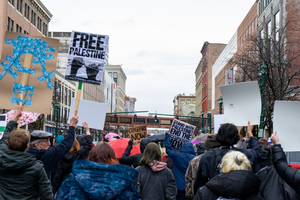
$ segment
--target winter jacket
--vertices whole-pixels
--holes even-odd
[[[56,165],[67,153],[71,148],[73,144],[75,137],[75,127],[71,126],[70,125],[67,135],[63,141],[57,145],[54,145],[54,147],[49,147],[46,151],[45,149],[31,148],[28,149],[27,152],[35,156],[37,160],[41,160],[43,162],[45,170],[50,181],[51,173],[51,171]]]
[[[140,196],[136,188],[132,185],[133,181],[136,177],[137,171],[129,166],[116,164],[114,165],[109,165],[102,163],[96,163],[91,161],[85,160],[76,160],[73,165],[72,171],[66,180],[62,184],[58,191],[55,200],[66,200],[70,199],[75,200],[100,199],[133,200],[140,199]]]
[[[171,143],[170,138],[168,133],[166,133],[165,136],[165,142],[166,152],[168,155],[173,161],[173,171],[175,179],[176,180],[177,190],[185,190],[185,175],[188,165],[189,165],[189,161],[196,157],[196,154],[194,149],[192,143],[188,142],[185,142],[182,147],[179,151],[174,151]]]
[[[211,149],[204,154],[203,155],[200,161],[197,173],[194,184],[194,193],[196,193],[198,189],[206,183],[209,179],[214,178],[212,177],[211,176],[211,170],[215,170],[214,168],[217,166],[212,166],[213,160],[216,156],[216,153],[217,149],[220,149],[223,155],[224,155],[231,150],[239,151],[245,154],[251,163],[252,167],[255,165],[260,158],[262,153],[261,145],[258,140],[254,137],[249,138],[249,143],[250,149],[239,149],[232,147],[216,147],[212,149]],[[218,165],[220,163],[213,163]]]
[[[193,199],[194,195],[194,182],[196,175],[196,174],[199,164],[201,157],[201,155],[200,155],[189,161],[189,165],[186,172],[185,177],[185,182],[186,190],[185,188],[186,194],[185,192],[186,199]]]
[[[256,173],[261,169],[268,165],[269,155],[270,157],[269,153],[269,149],[268,148],[266,149],[262,149],[262,152],[261,157],[258,161],[257,163],[253,168],[253,172]]]
[[[259,185],[260,181],[253,173],[247,170],[238,170],[227,173],[220,174],[214,177],[201,188],[200,187],[195,195],[194,200],[215,200],[220,197],[227,198],[235,198],[243,200],[257,200],[262,199],[259,192]]]
[[[136,187],[139,183],[140,191],[140,192],[142,200],[175,200],[177,191],[176,188],[176,183],[173,174],[170,169],[166,168],[162,169],[161,171],[155,172],[148,166],[140,166],[136,168],[136,169],[139,173],[134,182],[135,182]]]
[[[286,157],[280,144],[278,145],[274,145],[272,146],[273,164],[276,170],[280,177],[296,191],[299,197],[300,197],[300,171],[291,167],[288,163],[287,164]]]
[[[133,165],[134,167],[135,168],[140,165],[140,161],[143,156],[143,153],[147,145],[151,142],[149,138],[145,138],[141,140],[140,146],[141,154],[137,154],[130,156],[129,156],[133,145],[129,144],[128,145],[122,156],[121,161],[125,164]]]
[[[34,156],[26,153],[17,151],[9,150],[6,140],[9,134],[18,123],[14,121],[10,121],[7,125],[3,136],[0,142],[1,149],[0,154],[0,199],[11,199],[18,200],[16,199],[29,200],[36,200],[39,194],[40,200],[49,200],[53,199],[53,196],[50,185],[50,181],[48,179],[44,168],[42,162],[37,160]]]
[[[53,193],[55,194],[64,180],[66,179],[71,172],[73,163],[75,160],[84,159],[89,151],[91,150],[92,146],[93,137],[89,135],[87,135],[83,138],[85,138],[85,142],[82,146],[81,144],[80,150],[76,153],[67,153],[58,163],[56,167],[56,172],[52,181],[52,185]]]

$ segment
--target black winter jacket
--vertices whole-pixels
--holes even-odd
[[[196,193],[198,189],[206,183],[209,179],[213,178],[214,177],[210,177],[210,171],[212,168],[212,160],[215,156],[215,154],[214,149],[219,148],[221,147],[215,147],[215,148],[208,151],[202,156],[200,162],[197,173],[196,174],[194,185],[194,193]],[[261,156],[262,152],[261,145],[258,140],[254,137],[249,138],[249,145],[251,149],[238,149],[233,147],[232,149],[228,148],[222,148],[223,152],[224,150],[224,156],[228,151],[233,150],[239,151],[245,154],[251,163],[252,167],[257,163]]]
[[[43,162],[45,170],[50,181],[51,177],[51,171],[53,168],[64,156],[71,148],[73,144],[75,137],[75,127],[71,126],[70,125],[67,136],[65,138],[59,145],[55,145],[54,147],[49,147],[46,151],[45,149],[31,148],[28,149],[27,152],[35,156],[37,160],[41,160]]]
[[[299,197],[300,197],[300,171],[291,167],[291,166],[287,164],[286,157],[281,146],[282,145],[274,145],[270,148],[272,148],[273,162],[273,164],[276,170],[280,177],[296,191]]]
[[[193,200],[215,200],[220,197],[227,198],[237,198],[243,200],[257,200],[262,199],[259,192],[259,185],[260,181],[252,172],[245,170],[239,170],[235,171],[232,171],[228,173],[219,174],[213,178],[208,182],[203,187],[199,188]]]
[[[132,145],[128,144],[128,145],[122,156],[121,161],[125,164],[133,165],[134,167],[135,168],[140,165],[140,161],[143,156],[143,153],[147,145],[151,142],[149,138],[145,138],[141,140],[140,146],[141,154],[137,154],[135,155],[129,156],[130,154],[131,148],[132,150]]]
[[[45,170],[41,161],[36,160],[36,159],[33,155],[22,152],[17,151],[9,150],[6,140],[10,132],[17,126],[17,122],[11,120],[7,125],[3,136],[0,142],[0,199],[11,199],[18,200],[16,199],[29,200],[36,200],[39,195],[41,200],[52,200],[53,196],[51,189],[50,182],[47,177]]]
[[[83,159],[85,159],[92,148],[92,143],[93,139],[92,136],[88,135],[86,135],[85,137],[84,135],[85,142],[81,145],[80,150],[76,153],[67,153],[58,163],[56,167],[56,172],[52,181],[52,185],[53,193],[55,194],[58,190],[62,183],[69,175],[72,171],[73,162],[76,160]]]

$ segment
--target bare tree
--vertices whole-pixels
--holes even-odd
[[[272,119],[275,100],[287,100],[285,101],[295,100],[299,97],[300,89],[300,28],[293,28],[300,22],[290,20],[281,28],[275,28],[271,31],[266,32],[262,31],[256,35],[250,36],[243,47],[233,56],[232,63],[237,66],[238,70],[240,74],[235,81],[239,82],[248,81],[253,81],[257,80],[260,84],[262,94],[264,117],[264,127],[266,127],[272,132],[273,123]]]

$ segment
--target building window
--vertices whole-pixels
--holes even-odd
[[[29,19],[30,9],[30,8],[25,2],[25,10],[24,15],[29,21],[30,17]]]
[[[194,105],[196,103],[194,99],[193,102]]]
[[[14,6],[14,0],[8,0],[9,3],[13,6]]]
[[[191,104],[191,100],[187,100],[187,104]]]
[[[112,72],[108,72],[108,74],[112,79]]]
[[[23,0],[17,0],[17,9],[21,14],[22,12],[22,6]]]
[[[25,30],[24,30],[24,34],[30,34]]]
[[[117,82],[117,72],[114,72],[113,75],[113,79],[116,84]]]
[[[72,105],[71,104],[71,90],[69,90],[69,97],[68,106]]]
[[[280,21],[280,11],[278,11],[274,16],[274,22],[275,36],[275,42],[278,42],[279,40],[279,35]]]
[[[64,102],[66,106],[68,102],[67,100],[68,92],[68,88],[65,87],[65,95],[64,96],[65,102]]]
[[[11,18],[8,17],[7,26],[7,31],[9,31],[13,32],[14,22]]]
[[[42,25],[42,21],[40,17],[37,17],[37,27],[39,31],[42,31],[42,27],[41,29]]]
[[[46,25],[43,21],[43,33],[46,37],[47,35],[47,23]]]
[[[35,27],[36,25],[36,14],[32,9],[31,14],[31,22]]]
[[[75,92],[72,91],[72,96],[74,99],[75,95]]]
[[[181,100],[181,102],[180,100],[181,106],[182,108],[183,104],[185,104],[185,100]]]
[[[17,23],[16,25],[16,32],[21,33],[22,33],[22,30],[21,25],[20,27]]]

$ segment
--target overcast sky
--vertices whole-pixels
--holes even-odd
[[[136,0],[56,0],[41,0],[53,16],[49,26],[49,31],[64,31],[69,32],[73,30],[98,34],[109,35],[109,64],[120,64],[127,76],[126,87],[126,95],[137,99],[136,110],[169,114],[173,114],[173,99],[178,93],[189,95],[195,92],[195,70],[201,58],[200,51],[204,42],[227,44],[256,0],[154,0],[150,1]]]

